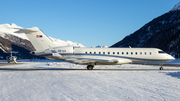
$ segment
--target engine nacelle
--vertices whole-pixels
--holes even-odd
[[[43,55],[45,53],[42,51],[33,51],[31,52],[30,53],[30,54],[37,55]]]
[[[63,54],[61,55],[68,54],[72,55],[74,52],[74,48],[72,47],[55,47],[53,48],[46,49],[42,51],[34,51],[30,52],[30,54],[37,55],[47,56],[52,55],[56,53],[61,54],[59,55]]]

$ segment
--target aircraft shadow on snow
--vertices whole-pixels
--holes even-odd
[[[166,73],[166,75],[168,75],[172,77],[174,77],[180,79],[180,72],[169,72],[171,73]]]

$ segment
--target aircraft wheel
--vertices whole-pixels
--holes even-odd
[[[159,70],[163,70],[163,67],[160,67]]]
[[[95,66],[89,65],[87,67],[88,70],[93,70],[93,67]]]

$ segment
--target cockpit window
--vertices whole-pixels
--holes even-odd
[[[158,51],[158,53],[166,53],[163,51]]]

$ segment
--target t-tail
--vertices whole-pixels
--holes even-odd
[[[37,51],[44,51],[44,50],[49,48],[49,46],[54,47],[58,46],[48,37],[38,28],[36,27],[30,27],[32,28],[21,29],[15,33],[25,33],[29,40],[32,44],[36,50]]]

